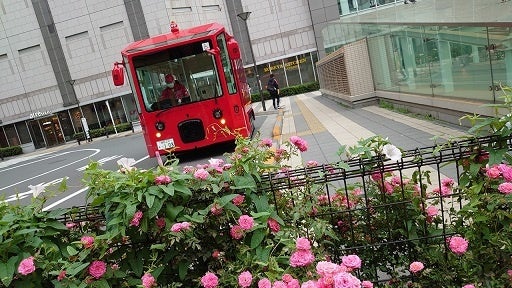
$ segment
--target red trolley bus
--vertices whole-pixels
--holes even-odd
[[[162,155],[172,152],[185,152],[219,143],[234,141],[237,134],[247,138],[252,135],[254,128],[253,122],[255,118],[238,44],[232,36],[228,34],[223,26],[217,23],[203,25],[180,31],[175,23],[171,22],[171,32],[132,43],[121,52],[123,59],[122,63],[115,62],[112,74],[114,85],[119,86],[124,84],[124,67],[137,103],[139,116],[149,156]]]

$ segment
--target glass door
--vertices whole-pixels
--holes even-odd
[[[53,116],[45,118],[39,120],[43,131],[43,134],[46,140],[47,144],[48,147],[58,145],[66,142],[65,141],[62,131],[60,127],[60,124],[56,115],[53,115]]]

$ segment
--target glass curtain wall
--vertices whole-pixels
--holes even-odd
[[[403,4],[405,0],[338,0],[338,7],[340,15],[346,15],[360,12],[377,7],[384,5],[398,3]]]
[[[367,38],[369,53],[376,90],[425,95],[436,97],[461,98],[492,103],[499,101],[501,94],[499,88],[500,83],[512,86],[512,30],[508,27],[460,26],[452,25],[435,26],[413,25],[378,25],[350,24],[356,30],[362,31],[357,40]],[[331,34],[329,38],[333,43],[324,43],[334,51],[339,47],[355,39],[344,39],[343,34],[335,37]],[[329,27],[330,33],[337,30]]]

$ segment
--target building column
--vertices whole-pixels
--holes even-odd
[[[479,53],[478,48],[478,46],[472,45],[472,54],[471,54],[473,61],[473,63],[479,63],[480,61]]]
[[[506,83],[503,84],[506,84],[508,86],[512,86],[512,50],[505,50],[505,79]]]
[[[415,52],[414,51],[413,39],[406,37],[402,37],[400,40],[400,44],[402,51],[402,55],[404,68],[407,79],[408,86],[412,89],[416,88],[416,84],[414,80],[416,72]]]

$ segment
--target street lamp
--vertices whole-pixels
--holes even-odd
[[[81,129],[84,134],[84,138],[89,142],[88,131],[86,132],[85,130],[87,126],[85,119],[86,118],[81,115],[83,115],[81,110],[79,101],[76,94],[74,87],[76,80],[67,80],[66,82],[71,85],[74,97],[76,101],[78,110],[80,117],[80,121],[79,121]],[[80,144],[80,140],[78,140],[79,145]],[[85,125],[84,123],[85,121]]]
[[[256,66],[256,62],[252,46],[250,34],[248,28],[247,21],[251,13],[252,12],[244,12],[237,14],[237,16],[244,21],[245,27],[247,34],[249,42],[250,49],[252,57],[254,72],[256,77],[258,89],[259,91],[260,97],[262,104],[263,111],[266,111],[266,108],[262,88],[261,90],[260,79]]]

